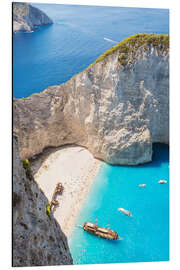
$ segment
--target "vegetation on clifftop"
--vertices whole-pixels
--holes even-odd
[[[27,3],[14,3],[16,2],[12,3],[13,5],[13,15],[20,16],[20,17],[25,16],[27,16],[29,13],[29,4]]]
[[[86,68],[80,72],[74,75],[72,78],[74,78],[85,71],[89,69],[99,62],[103,60],[108,56],[113,54],[116,50],[117,51],[119,52],[119,56],[118,58],[119,62],[122,66],[126,66],[130,61],[128,63],[128,58],[129,54],[137,51],[137,49],[145,45],[148,45],[143,49],[145,50],[150,46],[158,47],[161,51],[165,51],[165,50],[169,49],[169,35],[167,34],[155,34],[151,33],[151,34],[144,33],[140,33],[129,37],[121,41],[116,45],[112,47],[106,51],[101,55],[91,64]],[[48,89],[49,89],[54,86],[48,86],[46,89],[39,93],[34,93],[30,95],[27,97],[22,97],[21,100],[27,101],[31,101],[30,97],[35,95],[39,95]],[[132,56],[131,58],[131,62],[133,60]]]
[[[87,69],[91,68],[94,65],[103,60],[108,56],[112,54],[116,51],[119,51],[119,57],[118,59],[121,65],[126,65],[127,63],[126,58],[127,60],[128,55],[139,48],[144,45],[158,47],[164,51],[165,50],[169,48],[169,35],[161,34],[155,34],[139,33],[141,34],[136,34],[125,39],[106,51],[96,59],[96,61],[90,65]]]

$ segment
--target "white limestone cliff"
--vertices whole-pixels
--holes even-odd
[[[30,32],[34,30],[36,26],[51,24],[54,22],[42,11],[37,8],[34,7],[27,3],[23,3],[19,2],[19,3],[14,2],[13,4],[12,2],[13,20],[13,32],[15,33],[20,31],[21,32]]]
[[[43,151],[44,148],[51,146],[58,146],[66,144],[77,144],[85,147],[96,157],[112,164],[116,164],[135,165],[151,161],[152,157],[152,144],[157,142],[168,144],[169,140],[169,36],[165,35],[158,35],[138,34],[120,43],[104,54],[91,66],[62,85],[53,86],[46,89],[39,94],[34,94],[26,99],[14,99],[14,130],[17,134],[19,138],[21,159],[29,158]]]

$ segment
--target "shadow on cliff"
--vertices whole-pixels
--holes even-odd
[[[66,236],[62,230],[60,225],[55,218],[52,212],[47,210],[48,199],[35,181],[34,178],[27,174],[27,168],[24,167],[19,157],[18,141],[17,136],[13,134],[13,160],[12,195],[12,267],[35,266],[66,265],[73,264],[73,262],[68,245],[68,241]]]
[[[168,164],[169,160],[169,145],[158,143],[154,143],[153,145],[153,149],[152,162],[151,162],[144,164],[138,166],[143,167],[160,167],[162,163],[166,163],[167,162]]]
[[[19,206],[13,204],[13,213],[15,213],[13,216],[13,228],[12,233],[13,237],[12,246],[12,267],[39,266],[70,265],[74,263],[69,249],[67,237],[62,230],[60,225],[51,212],[49,217],[44,216],[43,220],[42,215],[38,215],[37,208],[37,205],[34,205],[33,211],[29,212],[27,208],[27,204],[24,199],[23,203],[24,207],[22,212],[24,216],[28,217],[32,222],[26,224],[25,219],[20,219],[16,218],[16,213]],[[32,201],[35,195],[29,185],[30,191],[32,195],[31,199]],[[48,201],[48,200],[43,191],[40,190],[44,197],[44,200]],[[27,243],[23,242],[26,236],[29,235]],[[26,190],[25,197],[28,201],[28,193]],[[19,191],[18,197],[22,194],[22,190]],[[32,180],[35,185],[37,183],[33,180]],[[36,229],[31,228],[33,225]],[[44,242],[48,242],[45,246]],[[34,240],[38,238],[38,241]]]
[[[109,166],[113,166],[132,167],[136,168],[136,167],[140,168],[153,167],[159,167],[164,163],[168,163],[169,161],[169,145],[160,143],[154,143],[153,146],[153,150],[152,161],[143,164],[137,165],[125,165],[109,164]]]
[[[149,167],[160,167],[162,163],[167,162],[169,162],[169,145],[158,143],[154,143],[153,145],[153,149],[152,162],[149,162],[145,164],[138,165],[136,166],[144,168]],[[60,150],[66,149],[69,147],[79,147],[79,145],[71,144],[67,144],[69,145],[65,145],[57,147],[48,147],[43,150],[43,152],[37,155],[30,159],[31,166],[33,174],[34,176],[38,171],[43,165],[42,164],[48,159],[49,155],[56,152]],[[118,166],[116,165],[108,164],[111,166]],[[88,149],[84,147],[82,145],[81,147],[86,149]],[[81,151],[84,149],[80,150]],[[128,165],[123,165],[126,166]]]
[[[42,164],[47,160],[50,155],[60,150],[66,149],[70,147],[79,147],[79,145],[72,144],[69,144],[65,145],[57,147],[47,147],[40,153],[29,159],[31,166],[31,168],[32,170],[34,176],[43,165]],[[81,151],[84,149],[79,150]],[[82,148],[84,148],[83,146]]]

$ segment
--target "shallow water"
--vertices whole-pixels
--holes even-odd
[[[83,6],[45,4],[32,4],[38,7],[47,13],[54,21],[54,25],[43,26],[31,33],[16,33],[13,37],[13,94],[15,98],[26,97],[33,93],[42,91],[50,85],[60,84],[66,81],[81,71],[94,61],[98,56],[121,40],[131,35],[142,32],[167,34],[169,31],[169,11],[164,9],[154,9],[132,8]]]
[[[110,241],[96,237],[85,232],[81,228],[75,227],[69,242],[70,246],[70,250],[75,264],[111,263],[126,262],[169,261],[169,151],[168,146],[164,145],[154,145],[154,151],[153,162],[139,166],[112,166],[104,163],[99,172],[84,203],[79,216],[76,221],[76,225],[83,225],[85,221],[90,221],[96,223],[96,218],[99,226],[107,227],[109,223],[110,228],[116,231],[124,240]],[[117,210],[119,207],[127,209],[132,213],[132,217],[128,217]],[[166,179],[168,182],[167,184],[158,184],[159,179]],[[146,184],[146,187],[139,187],[139,184]]]

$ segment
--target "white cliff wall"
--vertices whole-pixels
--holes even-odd
[[[135,50],[129,53],[126,57],[126,65],[119,60],[122,54],[117,50],[94,65],[74,77],[66,83],[59,86],[50,87],[39,94],[35,94],[24,100],[14,100],[14,129],[19,138],[21,158],[30,157],[43,151],[44,147],[75,143],[87,147],[94,156],[113,164],[121,164],[134,165],[151,161],[152,155],[152,144],[156,142],[165,143],[169,143],[169,49],[163,47],[161,43],[157,46],[144,44]]]

